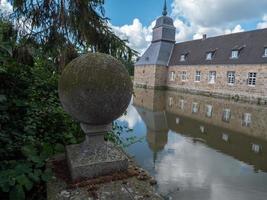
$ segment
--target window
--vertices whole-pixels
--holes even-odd
[[[252,143],[251,150],[255,153],[260,153],[261,149],[261,146],[258,144],[256,144]]]
[[[247,82],[249,86],[255,86],[256,84],[256,79],[257,73],[253,72],[250,72],[248,75],[248,81]]]
[[[213,109],[212,105],[206,105],[206,117],[211,118],[212,117],[212,113]]]
[[[223,133],[222,136],[222,140],[226,142],[230,141],[229,140],[229,135],[225,133]]]
[[[180,124],[180,118],[177,117],[176,120],[176,124]]]
[[[187,79],[187,72],[185,71],[183,71],[181,75],[181,79],[182,81],[186,81]]]
[[[180,57],[180,61],[183,62],[186,60],[186,55],[184,54],[183,53]]]
[[[172,107],[173,105],[173,97],[169,97],[169,107]]]
[[[233,59],[237,59],[239,56],[239,51],[237,50],[232,50],[231,58]]]
[[[179,108],[182,110],[184,110],[185,104],[186,103],[184,99],[181,99],[179,102]]]
[[[175,81],[175,72],[173,70],[170,74],[170,78],[169,76],[170,81]]]
[[[235,83],[235,72],[234,71],[230,71],[228,72],[227,73],[227,80],[228,84],[232,85],[233,84]]]
[[[200,82],[201,78],[201,71],[196,71],[195,78],[195,82]]]
[[[194,102],[192,104],[192,113],[198,113],[199,109],[199,107],[198,103]]]
[[[251,114],[249,113],[244,113],[242,116],[242,126],[245,127],[250,127],[251,123],[252,123]]]
[[[267,47],[265,47],[264,50],[264,57],[267,57]]]
[[[231,110],[229,109],[224,109],[223,112],[222,121],[226,122],[230,122],[231,114]]]
[[[213,52],[208,52],[206,55],[206,60],[212,60],[213,54]]]
[[[208,81],[210,84],[214,84],[216,80],[216,71],[210,71],[209,74]]]
[[[200,129],[201,133],[205,133],[205,127],[204,126],[200,126]]]

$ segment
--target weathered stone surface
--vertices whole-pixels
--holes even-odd
[[[128,168],[128,160],[124,153],[120,150],[110,143],[100,143],[93,145],[94,144],[87,145],[88,143],[86,140],[84,144],[70,145],[66,147],[66,155],[69,168],[71,175],[73,181],[82,179],[87,178],[91,178],[112,173],[114,172],[123,171]],[[87,148],[83,148],[86,144]]]
[[[111,56],[100,53],[88,53],[75,59],[66,66],[59,81],[59,96],[65,110],[73,117],[80,122],[92,125],[99,125],[108,124],[122,115],[126,109],[130,101],[132,93],[132,82],[125,67],[117,60]]]
[[[135,71],[134,82],[136,86],[148,88],[162,88],[204,95],[207,95],[220,98],[234,98],[242,101],[262,104],[266,104],[267,100],[267,92],[266,88],[267,82],[267,64],[256,64],[254,65],[210,65],[206,66],[200,65],[183,65],[166,67],[157,65],[152,65],[136,66]],[[248,86],[247,84],[248,72],[257,72],[256,86]],[[227,72],[235,70],[235,84],[231,85],[227,83]],[[216,82],[213,84],[208,83],[208,76],[210,71],[216,71]],[[196,70],[201,72],[201,79],[199,83],[195,81]],[[182,72],[186,72],[187,76],[187,80],[182,80],[181,77]],[[169,79],[171,72],[175,72],[175,79],[172,81]]]
[[[86,179],[85,181],[72,183],[68,181],[68,172],[66,171],[64,172],[61,166],[64,162],[65,158],[64,154],[56,156],[52,161],[48,162],[48,166],[53,168],[55,173],[55,178],[51,180],[47,184],[47,200],[95,200],[99,199],[104,200],[130,200],[134,199],[145,200],[163,200],[163,197],[156,193],[155,188],[151,186],[152,177],[148,177],[148,180],[140,180],[136,177],[141,173],[145,173],[144,170],[138,167],[130,160],[130,164],[126,172],[120,172],[113,175],[109,175],[96,178],[92,179]],[[58,166],[52,163],[61,163],[63,160],[63,163]]]

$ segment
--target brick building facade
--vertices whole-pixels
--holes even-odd
[[[164,88],[201,94],[218,97],[231,98],[263,104],[267,104],[267,29],[256,30],[252,31],[207,38],[205,34],[202,39],[179,43],[175,43],[175,28],[173,24],[173,20],[168,16],[164,7],[163,16],[157,19],[156,25],[153,30],[153,38],[150,46],[135,65],[135,69],[134,82],[135,86],[151,88]]]

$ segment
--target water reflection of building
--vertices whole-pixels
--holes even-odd
[[[156,160],[157,154],[159,151],[163,150],[165,145],[167,144],[168,134],[168,129],[165,110],[165,105],[164,101],[165,101],[164,95],[165,94],[160,91],[138,89],[135,92],[134,104],[140,116],[141,116],[147,127],[147,136],[146,134],[148,144],[150,149],[153,151],[154,155],[154,161]]]
[[[238,103],[233,101],[218,99],[196,95],[173,92],[169,91],[165,93],[166,103],[165,107],[167,112],[189,117],[193,119],[218,126],[224,128],[239,132],[252,136],[267,140],[267,107],[247,104]],[[169,99],[172,99],[172,106],[169,105]]]
[[[217,99],[196,95],[180,93],[168,91],[157,91],[153,90],[137,89],[135,92],[134,105],[142,109],[138,111],[148,127],[147,139],[150,145],[150,148],[156,151],[164,147],[167,141],[167,133],[169,129],[181,134],[192,137],[194,142],[204,142],[209,146],[244,162],[254,165],[256,170],[261,169],[267,171],[267,138],[267,108],[262,106],[258,106],[246,104],[242,104],[231,101]],[[158,145],[159,149],[151,144]],[[162,130],[162,135],[157,130]]]

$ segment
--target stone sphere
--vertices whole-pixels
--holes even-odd
[[[104,125],[109,124],[123,114],[129,105],[131,98],[133,89],[133,85],[129,75],[124,65],[112,56],[100,53],[88,53],[77,58],[70,62],[64,69],[59,82],[59,97],[65,111],[71,115],[75,119],[82,123],[90,125]]]

